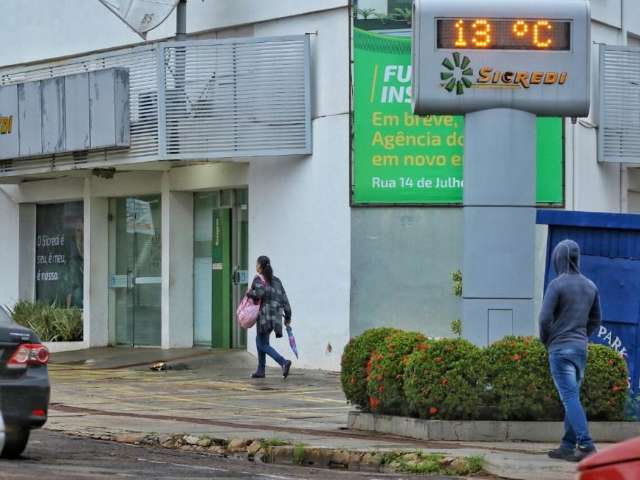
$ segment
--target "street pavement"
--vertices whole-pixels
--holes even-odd
[[[340,387],[339,375],[333,372],[292,370],[291,376],[285,382],[277,369],[269,369],[267,379],[253,381],[248,377],[255,367],[255,359],[243,351],[194,351],[191,358],[184,358],[189,352],[179,352],[173,355],[173,369],[163,372],[151,371],[148,365],[159,358],[154,350],[115,348],[54,355],[50,370],[52,385],[52,402],[47,429],[92,436],[124,436],[135,433],[172,434],[176,433],[205,434],[213,438],[238,439],[276,438],[313,447],[396,450],[419,449],[451,455],[483,455],[491,473],[506,478],[529,480],[571,480],[575,474],[575,465],[548,459],[545,453],[555,445],[527,443],[424,442],[389,436],[345,430],[349,409]],[[171,360],[171,355],[164,352],[164,359]]]
[[[363,480],[367,479],[400,480],[408,476],[372,474],[316,469],[301,467],[258,464],[250,462],[188,452],[136,446],[71,437],[64,434],[44,430],[33,432],[30,444],[20,460],[0,460],[0,479],[28,479],[41,478],[49,480],[109,479],[116,478],[180,480],[198,479],[283,480],[313,479],[318,480]]]

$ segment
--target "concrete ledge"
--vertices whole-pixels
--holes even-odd
[[[75,341],[73,342],[43,342],[43,345],[46,346],[50,353],[55,353],[84,350],[87,346],[84,341]]]
[[[388,416],[359,412],[350,412],[348,418],[348,429],[396,435],[420,440],[441,441],[496,442],[505,441],[558,442],[564,432],[562,422],[485,421],[459,421],[427,420],[405,417]],[[617,442],[636,437],[640,434],[640,422],[589,422],[591,434],[596,442]]]

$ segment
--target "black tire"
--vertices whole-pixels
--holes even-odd
[[[5,444],[0,457],[8,459],[14,459],[19,458],[26,447],[29,439],[30,431],[28,428],[7,426],[5,434]]]

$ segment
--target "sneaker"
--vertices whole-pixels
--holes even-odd
[[[572,460],[570,461],[579,462],[592,455],[596,453],[597,453],[597,449],[594,447],[579,447],[575,449]]]
[[[251,378],[254,379],[260,379],[265,378],[265,374],[256,373],[252,373],[254,374],[251,374]]]
[[[286,379],[288,377],[292,363],[290,360],[287,360],[285,364],[282,368],[283,368],[283,377]]]
[[[574,461],[573,459],[575,455],[575,450],[561,446],[555,449],[548,452],[548,457],[555,459],[559,459],[569,461]]]

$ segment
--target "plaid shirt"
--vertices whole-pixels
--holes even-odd
[[[269,333],[274,330],[278,338],[282,337],[283,331],[283,315],[287,322],[291,320],[292,312],[285,290],[280,279],[274,276],[270,284],[264,281],[260,276],[256,276],[253,281],[250,289],[247,294],[251,298],[255,300],[262,300],[260,311],[257,323],[257,328],[259,333]]]

